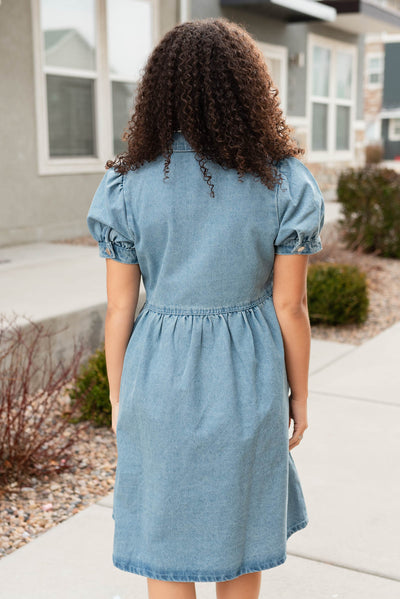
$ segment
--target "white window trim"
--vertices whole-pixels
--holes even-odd
[[[31,7],[33,38],[33,52],[37,138],[38,174],[43,175],[72,174],[104,172],[106,161],[114,156],[113,147],[111,81],[116,79],[110,76],[108,68],[107,37],[106,8],[106,0],[95,0],[96,59],[96,71],[90,71],[45,67],[43,60],[44,54],[40,18],[40,0],[31,0]],[[63,74],[74,76],[85,76],[94,79],[94,101],[97,157],[80,157],[58,158],[50,157],[49,152],[46,84],[46,73]],[[148,0],[152,6],[153,14],[153,36],[154,44],[158,42],[160,27],[160,15],[159,0]]]
[[[307,40],[307,78],[306,85],[307,89],[306,116],[309,125],[307,151],[307,158],[308,162],[324,162],[328,160],[334,162],[355,160],[355,125],[356,103],[357,67],[358,56],[357,45],[346,43],[312,33],[308,33]],[[332,68],[329,84],[330,94],[329,98],[320,98],[312,94],[312,63],[313,49],[314,45],[322,46],[331,50],[331,60],[336,60],[336,50],[341,50],[352,53],[353,59],[353,70],[351,94],[351,99],[340,99],[333,96],[332,90],[336,90],[336,78]],[[314,151],[311,149],[312,137],[312,103],[315,101],[328,102],[328,149],[325,151]],[[336,110],[333,108],[339,105],[350,106],[350,146],[349,150],[336,150]]]
[[[279,94],[281,102],[281,107],[285,115],[287,111],[287,84],[288,74],[287,70],[288,60],[288,49],[286,46],[271,44],[259,41],[257,41],[257,44],[264,55],[269,58],[275,58],[280,60],[281,67],[281,71],[280,75],[281,79],[281,84],[279,87]]]
[[[383,86],[384,62],[384,52],[371,52],[366,55],[366,64],[365,68],[366,78],[366,89],[381,89]],[[382,58],[382,70],[380,71],[370,68],[370,58]],[[380,82],[373,83],[369,81],[369,77],[371,73],[380,73],[382,78]]]
[[[399,121],[400,123],[400,118],[391,118],[390,120],[389,118],[388,137],[389,141],[400,141],[400,133],[395,134],[395,121]]]
[[[382,141],[382,120],[378,118],[372,121],[367,122],[365,127],[367,130],[367,127],[371,125],[376,128],[377,135],[373,138],[368,138],[370,137],[365,136],[365,144],[368,145],[368,144],[381,143]]]

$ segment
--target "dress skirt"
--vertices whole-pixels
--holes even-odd
[[[205,313],[194,310],[183,311],[145,303],[135,322],[124,360],[117,431],[118,459],[114,495],[113,517],[115,522],[113,562],[117,568],[155,579],[177,581],[225,581],[246,573],[276,567],[286,561],[286,541],[292,533],[307,526],[308,518],[302,490],[293,458],[289,449],[289,403],[282,339],[270,292],[245,305],[210,310]]]

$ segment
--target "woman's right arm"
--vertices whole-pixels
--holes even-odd
[[[281,330],[284,346],[287,377],[291,392],[290,398],[289,421],[288,426],[290,426],[290,418],[294,420],[294,430],[289,442],[289,451],[300,443],[300,437],[308,426],[307,417],[308,381],[310,355],[311,333],[307,302],[307,275],[308,255],[288,255],[276,254],[274,265],[273,294],[273,302]]]

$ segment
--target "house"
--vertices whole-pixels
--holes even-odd
[[[384,159],[400,161],[400,80],[399,76],[400,68],[400,36],[397,40],[385,44],[384,82],[383,89],[382,110],[380,114],[382,136],[384,151]]]
[[[400,168],[400,82],[399,78],[400,56],[400,34],[383,34],[367,35],[365,46],[364,114],[366,125],[366,144],[382,146],[383,161],[387,162],[397,160]]]
[[[296,0],[90,0],[4,0],[0,4],[0,59],[2,115],[0,157],[2,184],[0,208],[0,245],[71,238],[87,234],[85,215],[107,160],[123,148],[121,136],[133,103],[135,89],[147,56],[165,32],[179,22],[192,18],[224,16],[245,26],[260,46],[280,93],[282,108],[299,141],[307,150],[304,160],[317,177],[325,194],[334,193],[338,172],[346,165],[364,163],[363,74],[364,35],[368,33],[400,33],[400,0],[342,0],[332,1]]]
[[[230,17],[245,23],[248,29],[265,49],[266,60],[272,67],[273,78],[279,67],[287,84],[281,89],[282,101],[286,109],[287,121],[294,127],[297,139],[306,149],[304,161],[317,178],[327,198],[335,195],[338,172],[346,166],[363,164],[365,149],[365,126],[363,110],[364,63],[364,41],[367,34],[400,33],[400,2],[396,0],[391,1],[369,0],[336,0],[326,1],[266,0],[262,1],[222,0],[219,6],[230,7]],[[279,50],[282,56],[280,67],[276,62],[276,55]]]

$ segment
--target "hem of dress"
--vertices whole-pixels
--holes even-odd
[[[244,574],[266,570],[283,564],[287,558],[286,551],[278,557],[273,559],[269,558],[265,560],[255,560],[224,573],[220,572],[216,572],[208,574],[191,571],[170,571],[154,570],[146,564],[139,562],[135,564],[131,562],[127,562],[118,558],[113,554],[112,558],[114,566],[121,570],[158,580],[182,582],[220,582],[234,579]],[[287,539],[295,532],[303,528],[308,524],[309,520],[305,519],[292,526],[287,532]]]

